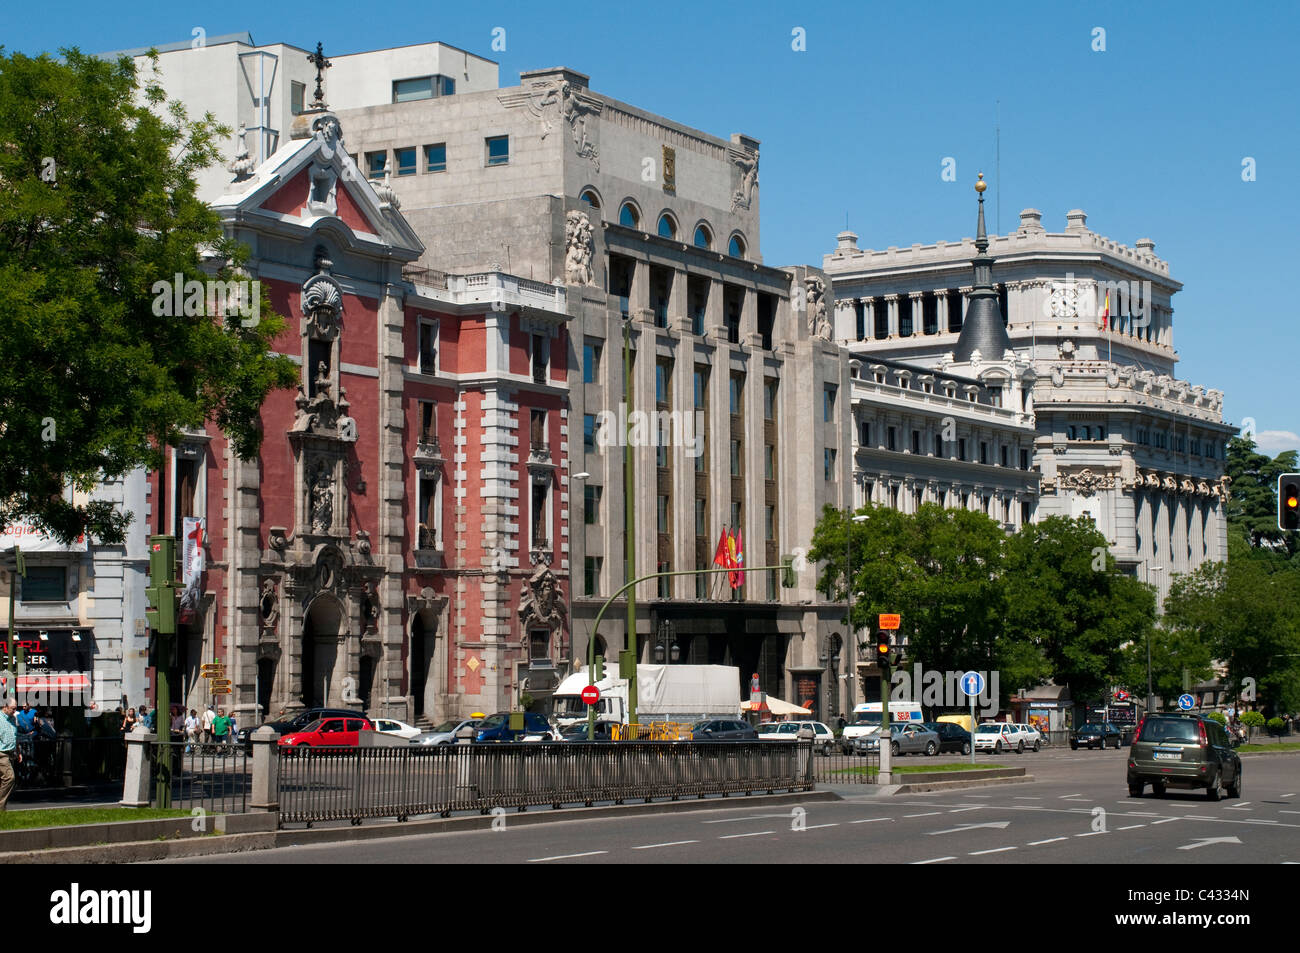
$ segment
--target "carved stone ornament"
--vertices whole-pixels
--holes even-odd
[[[1053,366],[1051,369],[1051,379],[1054,387],[1060,387],[1064,385],[1064,372],[1062,367],[1058,364]]]
[[[1097,490],[1111,487],[1114,479],[1108,474],[1096,474],[1088,467],[1076,474],[1069,474],[1061,477],[1061,488],[1074,491],[1085,497],[1093,495]]]
[[[308,279],[302,286],[300,296],[300,307],[305,321],[307,332],[314,338],[321,340],[332,340],[337,335],[342,308],[342,291],[336,280],[329,273],[330,261],[322,256],[318,260],[319,272]]]
[[[808,330],[810,335],[827,341],[831,340],[832,332],[827,310],[825,295],[825,283],[821,277],[814,275],[808,275],[805,279],[805,290],[808,313]]]
[[[379,595],[373,582],[366,582],[361,593],[361,609],[362,629],[363,633],[377,631],[381,610]]]
[[[558,582],[553,572],[546,566],[540,565],[527,582],[518,610],[522,626],[525,630],[535,627],[553,629],[563,627],[566,615],[566,608],[558,589]]]
[[[536,84],[524,91],[514,91],[500,94],[497,99],[504,107],[524,106],[533,117],[541,121],[543,130],[540,139],[545,141],[560,120],[567,126],[578,157],[589,159],[597,172],[600,168],[599,151],[589,131],[587,122],[588,116],[599,116],[604,108],[601,101],[585,94],[566,80],[551,80]]]
[[[275,630],[279,621],[278,594],[275,578],[268,578],[263,581],[259,604],[259,608],[261,619],[261,625],[264,630]]]
[[[593,231],[587,215],[580,210],[573,210],[567,213],[565,226],[566,240],[565,279],[568,285],[591,286],[594,282],[593,271],[591,263],[593,254]]]
[[[1058,350],[1061,357],[1067,360],[1072,358],[1076,349],[1074,342],[1069,339],[1058,342]]]
[[[364,530],[357,530],[355,537],[355,546],[357,553],[363,557],[370,557],[372,550],[369,533]]]
[[[256,166],[255,162],[250,156],[246,141],[246,123],[240,122],[238,132],[238,146],[234,157],[227,167],[234,175],[234,182],[241,182],[250,178]]]
[[[343,561],[341,555],[332,547],[326,546],[320,553],[317,559],[314,575],[311,596],[317,592],[334,590],[340,588],[342,584],[342,577]]]
[[[334,494],[335,492],[333,475],[327,462],[321,461],[313,474],[310,490],[310,514],[309,519],[313,532],[320,534],[329,532],[333,521]]]
[[[276,552],[282,556],[288,547],[293,541],[294,535],[288,532],[285,527],[277,526],[271,526],[268,532],[268,544],[272,550]]]
[[[1062,319],[1071,319],[1078,316],[1078,289],[1073,283],[1053,283],[1050,298],[1051,317]]]
[[[758,177],[758,155],[754,152],[733,150],[729,153],[733,164],[733,180],[735,184],[731,204],[731,211],[750,210]]]

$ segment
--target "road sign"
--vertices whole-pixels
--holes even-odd
[[[205,677],[218,677],[224,673],[224,663],[208,663],[201,666],[201,674]]]
[[[599,701],[600,693],[598,688],[594,685],[589,685],[583,688],[581,695],[582,701],[589,706],[594,705]]]
[[[1181,710],[1186,711],[1191,710],[1195,705],[1195,698],[1190,694],[1181,694],[1178,700],[1178,705]]]
[[[880,614],[878,620],[878,626],[881,630],[892,631],[900,629],[901,617],[899,614]]]
[[[232,689],[229,687],[224,687],[222,688],[213,688],[210,693],[214,695],[225,694],[232,694]]]
[[[963,693],[969,696],[976,696],[980,694],[984,691],[984,677],[978,672],[970,671],[963,674],[961,678],[961,686]]]
[[[231,679],[214,679],[211,684],[212,691],[219,691],[223,690],[228,691],[232,684]]]

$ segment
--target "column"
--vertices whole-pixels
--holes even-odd
[[[708,297],[705,313],[705,337],[709,342],[725,344],[727,340],[727,334],[723,319],[724,312],[723,291],[723,285],[721,281],[710,278],[709,283]],[[723,383],[724,389],[726,385],[724,377]]]
[[[908,296],[910,300],[909,304],[912,320],[912,336],[921,336],[924,332],[923,292],[910,292]]]
[[[844,299],[836,302],[835,307],[833,341],[846,343],[856,340],[856,299]]]
[[[864,316],[864,340],[873,340],[875,337],[875,328],[874,299],[867,297],[859,300],[863,302]]]
[[[761,347],[761,336],[758,331],[757,318],[757,291],[752,287],[748,287],[743,290],[744,297],[741,310],[738,340],[753,350]]]
[[[887,294],[885,298],[888,310],[887,327],[889,340],[899,337],[899,295],[895,294]]]
[[[633,262],[632,277],[629,298],[629,316],[634,320],[653,323],[653,312],[650,306],[650,267],[648,261],[640,261]]]
[[[947,290],[939,290],[934,292],[936,299],[937,306],[936,310],[937,314],[937,329],[939,334],[943,334],[948,333],[949,307],[948,294]]]
[[[669,318],[668,326],[675,329],[680,333],[689,333],[692,329],[692,323],[690,317],[690,309],[688,276],[685,270],[674,268],[670,291]]]

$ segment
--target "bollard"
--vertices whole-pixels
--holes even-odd
[[[802,781],[812,781],[812,773],[813,741],[815,737],[815,730],[809,725],[804,725],[799,728],[797,733],[798,761],[798,776]]]
[[[157,740],[157,735],[148,731],[144,724],[140,722],[125,738],[127,749],[127,762],[121,806],[146,807],[150,805],[154,779],[151,774],[150,767],[149,747]]]
[[[454,797],[470,800],[477,796],[476,786],[471,780],[470,748],[462,749],[458,746],[472,746],[476,729],[471,726],[464,726],[456,734],[455,743],[457,747],[456,762],[456,789]]]
[[[249,806],[252,811],[278,812],[280,808],[278,795],[280,767],[278,744],[280,735],[268,726],[263,726],[252,732],[250,739],[253,745],[252,790]]]

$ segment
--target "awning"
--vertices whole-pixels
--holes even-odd
[[[812,715],[811,710],[782,700],[772,695],[766,695],[766,702],[758,702],[746,701],[741,704],[741,711],[752,711],[761,712],[766,711],[774,715],[782,716],[787,715]]]

